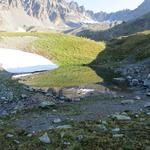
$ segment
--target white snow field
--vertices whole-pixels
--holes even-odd
[[[21,51],[21,50],[10,49],[0,48],[0,64],[2,68],[8,72],[13,73],[31,73],[36,72],[49,70],[53,70],[57,68],[58,68],[58,66],[46,58],[45,58],[42,56],[35,54]]]

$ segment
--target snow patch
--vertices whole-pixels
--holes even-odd
[[[53,70],[57,68],[58,68],[58,66],[49,60],[45,58],[42,56],[35,54],[21,51],[21,50],[10,49],[0,48],[0,63],[2,68],[8,72],[13,73],[31,73],[36,72],[49,70]]]

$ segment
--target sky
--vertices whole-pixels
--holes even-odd
[[[144,0],[73,0],[79,3],[80,5],[84,5],[86,9],[93,10],[95,12],[103,11],[106,12],[113,12],[118,11],[124,9],[130,9],[132,10],[138,7]]]

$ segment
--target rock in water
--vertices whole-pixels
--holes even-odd
[[[49,144],[51,143],[50,139],[47,133],[46,133],[40,137],[39,138],[40,141],[44,143]]]

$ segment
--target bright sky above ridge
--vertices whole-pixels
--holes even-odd
[[[102,11],[107,12],[113,12],[124,9],[130,9],[132,10],[138,7],[144,0],[73,0],[79,3],[80,5],[84,5],[86,9],[92,10],[96,12]]]

